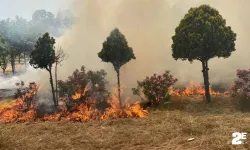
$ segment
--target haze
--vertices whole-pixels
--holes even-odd
[[[1,0],[0,11],[0,19],[13,18],[17,15],[21,16],[26,19],[30,20],[34,11],[40,9],[45,9],[55,14],[57,13],[59,9],[69,9],[70,7],[70,0]]]
[[[247,0],[229,0],[196,0],[118,0],[63,0],[24,0],[20,1],[16,0],[11,1],[3,0],[3,4],[0,7],[0,18],[13,17],[17,15],[30,19],[33,12],[37,9],[44,9],[56,13],[59,9],[72,8],[77,16],[77,23],[61,37],[57,41],[57,45],[61,45],[70,56],[59,69],[60,79],[64,79],[71,74],[76,69],[83,65],[90,69],[105,69],[108,73],[108,79],[112,85],[116,85],[116,75],[111,64],[104,63],[98,58],[97,53],[102,49],[102,44],[111,31],[116,27],[126,36],[128,43],[134,50],[137,59],[133,60],[122,67],[121,81],[126,87],[130,88],[136,86],[136,81],[144,79],[146,76],[150,76],[154,73],[162,73],[166,70],[171,70],[171,74],[179,79],[179,84],[185,84],[188,82],[202,83],[201,62],[195,62],[191,64],[187,61],[175,61],[171,55],[171,46],[172,42],[171,38],[180,21],[190,8],[198,6],[202,4],[208,4],[217,9],[226,20],[228,26],[231,26],[233,31],[237,33],[236,51],[232,53],[231,57],[226,59],[221,58],[219,59],[215,58],[209,61],[209,74],[211,83],[232,83],[236,76],[236,69],[248,69],[250,61],[249,56],[249,50],[250,36],[249,32],[250,20],[250,2]],[[40,76],[47,82],[49,78]],[[17,5],[13,8],[9,9],[12,5]],[[46,76],[49,73],[45,72]]]
[[[236,69],[249,69],[249,48],[250,36],[249,31],[250,19],[249,0],[239,0],[219,0],[185,0],[122,0],[118,1],[112,0],[107,0],[103,1],[97,0],[73,0],[72,3],[78,15],[78,21],[72,30],[71,30],[58,40],[58,44],[64,47],[66,51],[71,55],[61,70],[61,77],[63,78],[71,74],[74,69],[78,68],[82,65],[92,69],[98,69],[105,68],[108,72],[109,81],[114,85],[116,84],[116,75],[111,64],[104,63],[97,57],[97,53],[101,50],[102,44],[113,28],[118,27],[122,33],[126,36],[129,46],[133,47],[137,59],[130,62],[122,67],[121,82],[130,88],[135,86],[137,80],[140,80],[155,73],[162,73],[166,70],[171,70],[172,74],[179,79],[179,84],[190,82],[203,83],[203,79],[201,71],[201,62],[195,62],[191,64],[187,61],[175,61],[171,55],[171,38],[180,21],[190,8],[198,6],[202,4],[208,4],[219,10],[220,14],[226,19],[227,25],[231,26],[233,31],[237,33],[236,52],[233,52],[230,58],[225,59],[221,58],[219,59],[215,58],[209,61],[209,68],[210,80],[212,84],[217,83],[232,83],[236,76]]]

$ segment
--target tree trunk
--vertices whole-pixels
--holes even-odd
[[[52,75],[51,68],[47,71],[49,71],[50,77],[50,82],[52,90],[53,100],[55,107],[57,107],[56,99],[55,96],[55,92],[54,88]]]
[[[55,82],[56,86],[55,84],[56,91],[55,89],[56,93],[56,101],[58,107],[58,102],[59,98],[58,97],[58,90],[57,77],[57,65],[58,65],[56,61],[55,68]]]
[[[203,71],[202,69],[204,81],[205,90],[205,94],[207,102],[210,103],[211,102],[211,98],[209,88],[209,77],[208,70],[209,70],[208,66],[208,62],[206,61],[202,61],[202,67]]]
[[[21,57],[21,52],[18,56],[18,61],[20,65]]]
[[[121,96],[120,83],[120,73],[119,69],[116,71],[117,73],[118,84],[117,82],[118,86],[118,96],[120,107],[122,107]]]
[[[26,64],[26,55],[24,51],[24,59],[25,69],[27,67]]]
[[[5,72],[6,68],[2,68],[3,72],[4,76],[5,74]]]
[[[14,77],[15,71],[15,58],[12,57],[11,60],[12,73]]]

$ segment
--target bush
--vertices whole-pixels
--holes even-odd
[[[108,83],[105,78],[107,74],[105,70],[93,71],[92,70],[86,71],[85,67],[83,65],[80,70],[76,69],[71,76],[70,75],[66,81],[59,80],[58,82],[59,94],[60,97],[66,97],[66,105],[68,109],[72,108],[74,104],[85,103],[86,103],[91,99],[95,99],[97,107],[102,107],[106,106],[107,100],[109,93],[106,87]]]
[[[137,81],[138,85],[137,88],[132,88],[133,94],[140,96],[143,100],[143,96],[141,95],[144,95],[149,102],[147,105],[149,106],[153,105],[156,106],[162,103],[168,102],[170,99],[171,93],[169,93],[169,88],[174,85],[177,81],[178,80],[171,75],[170,76],[170,71],[167,70],[166,72],[161,75],[154,74],[154,75],[150,77],[146,77],[143,81]]]
[[[24,87],[24,82],[23,81],[19,82],[21,83],[17,82],[16,85],[18,88],[16,92],[14,93],[14,97],[15,99],[20,98],[27,92]]]
[[[231,95],[232,97],[236,97],[239,101],[240,107],[242,111],[250,111],[250,69],[248,70],[242,70],[238,69],[237,71],[237,75],[238,79],[235,82],[231,87],[230,89]]]
[[[26,110],[29,110],[31,108],[32,104],[35,104],[37,100],[36,96],[38,89],[38,87],[36,83],[34,82],[30,82],[28,87],[25,87],[25,85],[23,81],[19,82],[21,83],[17,82],[16,85],[17,87],[18,85],[18,88],[16,92],[15,91],[14,96],[16,99],[20,99],[24,102]]]

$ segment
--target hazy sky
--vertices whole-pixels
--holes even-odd
[[[1,1],[0,10],[0,19],[11,18],[15,17],[17,15],[22,16],[22,17],[27,19],[31,19],[32,14],[35,10],[40,9],[45,9],[48,11],[55,13],[57,13],[59,9],[66,9],[70,8],[70,0],[0,0]]]

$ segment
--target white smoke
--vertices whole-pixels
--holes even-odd
[[[249,0],[239,0],[219,0],[150,0],[107,0],[103,1],[99,0],[71,0],[72,8],[77,16],[77,21],[75,25],[61,37],[57,40],[57,44],[61,46],[69,54],[69,58],[63,62],[63,66],[59,68],[59,79],[64,79],[70,75],[75,69],[80,68],[83,64],[88,69],[105,69],[108,73],[108,79],[113,86],[117,81],[116,75],[111,64],[104,63],[98,58],[97,53],[102,49],[102,44],[111,31],[116,27],[126,36],[128,43],[134,50],[137,59],[125,64],[121,69],[121,81],[125,86],[130,88],[135,86],[137,80],[140,80],[155,73],[162,73],[166,70],[171,70],[171,74],[178,78],[180,83],[184,83],[191,81],[198,83],[203,82],[201,70],[201,65],[198,61],[191,64],[187,61],[175,61],[172,57],[171,46],[172,42],[171,38],[174,34],[174,31],[183,17],[191,7],[196,7],[202,4],[208,4],[217,9],[226,20],[228,25],[232,27],[233,31],[237,33],[236,50],[230,58],[225,59],[221,58],[219,59],[215,58],[209,61],[209,73],[211,83],[220,82],[224,82],[231,83],[236,76],[236,68],[245,69],[249,68],[249,52],[250,34],[246,34],[249,32],[250,18]],[[32,80],[36,80],[44,84],[49,85],[48,73],[45,70],[35,74],[33,70],[26,73],[22,78]]]
[[[21,73],[20,75],[16,75],[11,77],[4,77],[3,74],[0,78],[0,89],[13,89],[17,88],[16,83],[19,82],[24,81],[25,85],[28,86],[30,82],[42,83],[43,85],[45,72],[42,70],[38,69],[34,69],[32,66],[28,65],[24,73],[21,72],[25,70],[21,70],[20,69]]]
[[[217,9],[226,20],[228,26],[231,26],[233,31],[237,33],[236,52],[233,52],[231,57],[226,59],[221,58],[219,59],[215,58],[209,61],[209,74],[211,83],[223,82],[227,83],[231,83],[236,76],[236,69],[241,68],[248,68],[249,58],[248,44],[250,39],[249,33],[250,17],[249,0],[230,0],[230,2],[227,0],[165,0],[107,0],[103,1],[97,0],[72,0],[72,4],[78,19],[74,27],[61,38],[57,40],[57,44],[61,45],[70,55],[59,72],[61,78],[65,78],[71,74],[73,70],[83,65],[91,69],[105,69],[108,73],[108,78],[111,84],[115,85],[117,81],[115,73],[111,64],[104,63],[98,58],[97,53],[102,49],[102,44],[111,31],[116,27],[126,36],[128,43],[134,50],[137,59],[125,64],[121,69],[121,82],[130,88],[135,86],[137,80],[140,80],[155,73],[162,73],[166,70],[171,70],[171,74],[179,79],[178,83],[185,83],[192,81],[195,83],[202,83],[203,79],[201,71],[201,62],[195,61],[192,65],[187,61],[175,61],[172,57],[171,46],[172,42],[171,38],[174,34],[175,29],[181,20],[191,7],[196,7],[202,4],[208,4]]]

